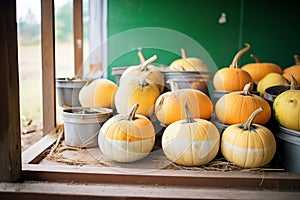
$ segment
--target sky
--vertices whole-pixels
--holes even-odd
[[[32,12],[36,17],[37,21],[40,22],[41,8],[41,0],[17,0],[17,20],[19,21],[20,18],[26,16],[27,13],[30,8]],[[66,3],[73,0],[55,0],[55,2],[54,3],[56,8],[60,7]]]

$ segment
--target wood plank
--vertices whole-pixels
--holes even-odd
[[[55,142],[57,139],[57,138],[50,134],[47,134],[37,142],[22,153],[22,163],[27,164],[36,164],[40,162],[44,156],[45,151],[51,147]]]
[[[50,132],[56,125],[56,99],[55,76],[55,45],[54,22],[54,0],[41,0],[41,34],[42,56],[42,77],[43,99],[43,128],[44,134]]]
[[[0,83],[0,94],[1,92],[0,105],[1,116],[0,123],[0,181],[15,181],[19,179],[21,174],[21,146],[20,123],[19,98],[18,60],[17,34],[16,13],[16,0],[10,1],[0,1],[0,53],[0,62],[1,60],[0,71],[1,76]]]
[[[182,170],[167,170],[159,169],[155,170],[129,169],[122,168],[102,167],[76,166],[54,165],[35,165],[27,164],[23,166],[23,176],[26,180],[47,181],[61,181],[97,183],[118,184],[145,184],[172,185],[192,187],[217,187],[240,188],[267,189],[281,189],[300,190],[300,174],[285,173],[277,172],[279,173],[258,172],[254,173],[236,172],[206,172]]]
[[[74,39],[74,54],[75,74],[81,76],[83,76],[83,65],[82,67],[83,61],[83,23],[82,4],[82,0],[73,0],[73,19]]]
[[[134,199],[275,199],[300,199],[300,191],[279,191],[261,190],[239,189],[217,188],[207,187],[209,188],[189,187],[168,186],[150,185],[108,184],[93,184],[87,183],[83,184],[73,183],[60,183],[38,182],[26,182],[21,184],[11,184],[0,183],[0,197],[4,196],[7,197],[21,197],[24,199],[40,198],[45,199],[61,199],[65,198],[80,199],[96,197],[106,199],[123,199],[127,198]]]
[[[107,199],[123,199],[127,198],[134,199],[205,199],[282,199],[299,199],[300,195],[299,190],[298,192],[286,191],[278,191],[239,189],[217,188],[181,187],[171,186],[145,185],[132,185],[124,184],[126,185],[112,184],[98,184],[56,183],[50,183],[44,182],[40,183],[30,182],[26,182],[21,184],[0,184],[0,195],[2,191],[5,195],[25,197],[41,197],[44,199],[53,199],[56,197],[72,199],[87,198],[95,197]]]

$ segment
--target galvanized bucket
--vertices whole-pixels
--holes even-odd
[[[112,68],[112,73],[110,73],[116,77],[116,84],[119,85],[120,80],[121,76],[126,69],[129,67],[126,66],[122,66],[124,67],[116,67]]]
[[[265,92],[263,96],[264,98],[265,99],[272,105],[276,97],[283,92],[290,89],[290,86],[280,85],[276,85],[278,86],[274,86],[268,87],[265,91]]]
[[[81,88],[85,85],[87,81],[79,79],[74,79],[74,80],[67,78],[56,78],[56,89],[57,93],[58,101],[59,106],[64,107],[72,107],[81,106],[80,102],[79,101],[79,93]]]
[[[107,121],[110,116],[112,116],[112,109],[104,108],[77,107],[71,107],[73,108],[64,109],[62,113],[62,118],[64,122],[64,133],[65,141],[68,146],[83,147],[94,147],[98,145],[98,134],[101,127],[104,122]]]
[[[181,89],[187,88],[191,88],[202,91],[203,92],[208,95],[209,95],[208,86],[208,82],[211,81],[211,73],[206,71],[200,71],[202,72],[196,71],[162,71],[162,73],[164,77],[165,83],[165,87],[166,87],[168,91],[170,88],[168,83],[167,82],[168,80],[172,80],[177,83],[178,87]]]
[[[300,155],[300,132],[286,128],[280,125],[278,129],[275,133],[275,134],[277,141],[277,150],[282,160],[282,164],[285,169],[291,172],[298,173],[300,173],[300,159],[299,161]]]

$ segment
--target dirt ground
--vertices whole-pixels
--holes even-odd
[[[34,144],[43,137],[43,132],[40,124],[34,124],[32,125],[21,127],[21,151],[23,152],[33,145]]]

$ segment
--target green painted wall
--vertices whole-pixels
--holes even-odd
[[[273,1],[245,0],[185,0],[108,0],[108,59],[109,69],[108,74],[110,79],[114,80],[114,76],[111,76],[111,69],[114,67],[126,66],[139,64],[139,60],[137,56],[137,48],[142,46],[145,57],[148,58],[156,53],[159,57],[154,64],[168,65],[175,59],[180,58],[180,48],[185,48],[189,56],[197,57],[202,59],[208,64],[211,71],[213,72],[219,68],[227,66],[231,63],[233,57],[238,50],[243,47],[245,42],[250,43],[252,47],[249,53],[242,57],[240,65],[250,62],[253,62],[249,56],[250,53],[254,53],[260,57],[262,61],[276,63],[280,65],[284,68],[293,64],[293,55],[300,52],[300,29],[299,25],[300,17],[300,13],[295,5],[288,1],[284,3],[274,3]],[[222,12],[226,13],[227,19],[226,23],[220,24],[218,20]]]

